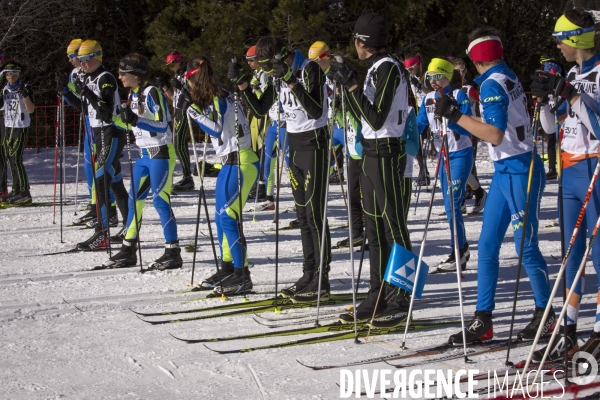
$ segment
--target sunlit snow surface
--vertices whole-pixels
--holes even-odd
[[[203,338],[262,332],[270,329],[253,322],[252,315],[152,326],[141,321],[127,308],[148,312],[217,305],[223,300],[185,301],[205,294],[179,294],[190,287],[193,254],[183,252],[184,268],[180,270],[140,274],[136,268],[122,270],[86,271],[107,259],[107,253],[83,253],[47,256],[41,254],[71,248],[91,235],[91,231],[73,227],[64,227],[64,243],[60,244],[58,208],[55,225],[51,207],[0,210],[0,383],[0,398],[39,399],[69,398],[73,399],[96,398],[204,399],[215,398],[250,399],[333,399],[339,397],[340,370],[313,371],[298,364],[296,359],[315,364],[342,362],[400,352],[401,334],[378,337],[372,343],[356,345],[350,340],[233,355],[220,355],[209,351],[200,344],[191,345],[174,340],[169,333],[188,338]],[[248,242],[255,291],[274,291],[275,233],[266,231],[274,227],[272,212],[261,212],[253,223],[250,213],[244,214],[244,229]],[[517,259],[511,231],[507,233],[501,256],[501,268],[497,294],[494,331],[497,338],[507,338],[515,283]],[[460,316],[455,273],[429,276],[423,299],[444,298],[436,303],[416,304],[415,318],[456,317]],[[551,181],[546,185],[540,216],[540,247],[548,263],[553,283],[559,264],[560,249],[558,228],[545,228],[556,216],[557,181]],[[449,231],[439,191],[434,205],[424,260],[434,268],[449,252]],[[292,284],[301,274],[302,250],[297,229],[280,233],[279,288]],[[477,241],[481,225],[481,217],[469,217],[464,220],[472,252],[463,283],[465,314],[469,318],[475,310],[477,283]],[[145,206],[143,228],[141,232],[143,261],[147,263],[163,254],[164,241],[157,214],[149,201]],[[172,202],[182,246],[193,240],[197,206],[197,191],[173,196]],[[349,291],[351,267],[347,250],[334,250],[330,278],[333,292]],[[449,335],[459,331],[459,325],[410,333],[406,345],[412,350],[446,342]],[[586,270],[586,294],[580,314],[580,332],[589,332],[594,322],[596,275],[590,263]],[[414,252],[419,251],[430,192],[422,191],[416,214],[414,195],[409,216],[409,226]],[[214,262],[208,237],[200,235],[194,283],[214,273]],[[529,283],[523,272],[515,333],[529,322],[534,306]],[[345,223],[345,208],[339,184],[330,184],[329,220],[332,227]],[[41,174],[47,177],[51,167],[52,149],[37,155],[28,152],[28,170],[34,179]],[[481,371],[504,368],[505,352],[474,357],[469,367]],[[209,344],[216,349],[232,349],[290,340],[297,336]],[[493,167],[482,146],[477,163],[481,183],[488,188]],[[36,201],[52,200],[52,184],[34,184],[31,191]],[[280,209],[284,211],[293,207],[288,175],[284,172]],[[210,213],[213,218],[215,178],[205,178]],[[465,368],[461,359],[431,365],[427,368]],[[512,350],[511,361],[525,359],[528,347]],[[343,311],[343,306],[323,307],[324,323],[334,322],[328,318],[333,310]],[[65,225],[73,219],[74,205],[63,208]],[[66,184],[67,201],[75,200],[75,183]],[[347,237],[347,230],[332,231],[332,243]],[[368,261],[361,277],[361,290],[366,290]],[[281,225],[286,225],[296,214],[281,213]],[[380,363],[361,367],[369,370],[393,367]],[[207,236],[208,232],[203,215],[200,230]],[[68,164],[75,165],[75,153],[69,152]],[[433,159],[428,162],[431,175],[436,166]],[[267,295],[252,295],[251,299],[266,299]],[[69,167],[68,175],[72,178],[74,169]],[[79,194],[87,190],[80,184]]]

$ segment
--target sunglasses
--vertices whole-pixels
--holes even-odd
[[[442,74],[428,74],[428,79],[431,80],[442,80],[445,76]]]
[[[68,56],[69,59],[73,59],[76,58],[76,54],[74,53],[69,53]]]
[[[248,57],[248,55],[246,58],[247,62],[254,61],[257,59],[257,56],[252,56]]]
[[[124,76],[130,72],[126,71],[119,70],[118,72],[119,76]]]
[[[5,72],[6,76],[20,76],[20,72],[18,71],[7,71]]]
[[[91,54],[81,55],[77,56],[77,57],[81,63],[86,63],[90,61],[94,57],[102,55],[102,54],[101,50],[100,52],[90,53]]]
[[[357,39],[363,42],[365,42],[367,38],[371,37],[368,35],[362,35],[357,33],[353,33],[352,39]]]
[[[467,69],[465,68],[461,69],[458,69],[458,70],[461,74],[465,74],[467,71]]]
[[[271,59],[265,59],[257,61],[259,65],[263,70],[263,71],[268,73],[269,72],[273,70],[273,64],[271,61]]]

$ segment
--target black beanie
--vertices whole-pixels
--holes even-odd
[[[363,15],[356,21],[354,29],[354,38],[357,39],[367,46],[380,47],[384,47],[388,45],[389,33],[389,29],[388,24],[385,18],[377,14],[372,13]]]

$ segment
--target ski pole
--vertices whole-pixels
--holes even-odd
[[[317,309],[315,323],[316,328],[320,326],[319,321],[320,309],[321,291],[323,271],[325,267],[324,263],[325,255],[325,249],[327,237],[327,214],[328,204],[329,182],[329,170],[331,163],[331,152],[333,135],[332,131],[328,138],[327,155],[327,161],[325,173],[326,176],[325,181],[325,189],[323,205],[322,223],[320,257],[319,268],[319,276],[317,298]],[[335,109],[335,95],[332,101],[332,109]],[[355,328],[356,326],[356,315],[355,317]],[[332,118],[334,118],[334,113],[332,113]],[[351,255],[353,249],[351,247]],[[355,295],[354,300],[355,302]]]
[[[559,189],[558,193],[559,205],[559,223],[561,246],[561,255],[564,260],[565,254],[565,247],[564,242],[565,238],[564,225],[564,215],[563,192],[562,162],[561,149],[561,143],[558,116],[558,111],[555,111],[554,116],[555,123],[556,147],[555,151],[558,156],[557,165],[558,163],[558,179]],[[564,302],[567,296],[566,279],[566,270],[562,274],[563,300]],[[567,330],[567,317],[566,313],[563,322],[564,327],[563,330],[563,342],[566,343]],[[568,361],[568,352],[565,352],[564,365],[567,365]],[[569,380],[567,374],[565,374],[565,386]]]
[[[541,100],[536,103],[534,118],[533,139],[532,154],[528,178],[526,198],[525,208],[523,222],[523,229],[519,248],[517,274],[513,302],[511,322],[509,332],[509,339],[507,347],[507,353],[505,363],[506,366],[514,366],[509,360],[515,316],[518,292],[523,261],[523,254],[525,243],[527,227],[529,216],[529,211],[531,196],[531,188],[535,162],[535,158],[537,154],[537,133],[540,117]]]
[[[278,133],[277,138],[278,142],[278,149],[277,156],[279,159],[280,155],[283,159],[282,162],[276,163],[276,169],[278,170],[277,185],[277,192],[279,193],[282,175],[283,170],[285,162],[285,158],[287,146],[287,139],[288,135],[287,130],[283,140],[283,148],[279,148],[281,132],[279,122],[278,123]],[[280,119],[279,115],[277,119]]]
[[[260,180],[260,169],[259,172],[259,179],[257,180],[256,187],[255,200],[253,213],[253,217],[252,222],[257,222],[256,218],[256,214],[258,201],[259,194]],[[260,165],[262,166],[264,158],[265,150],[265,145],[263,144],[260,155]]]
[[[197,152],[191,117],[187,113],[187,121],[190,133],[195,160],[196,168],[200,180],[200,184],[198,200],[198,208],[197,212],[194,245],[193,261],[192,268],[191,285],[193,288],[193,283],[197,251],[199,228],[201,208],[202,201],[204,203],[205,215],[209,231],[215,264],[217,271],[217,275],[221,289],[222,296],[220,297],[224,300],[228,299],[223,292],[217,255],[207,206],[203,183],[205,174],[206,156],[208,139],[205,133],[205,137],[202,164],[202,168],[200,169]]]
[[[555,297],[562,279],[564,289],[566,284],[564,277],[566,270],[566,265],[577,237],[586,212],[587,206],[593,193],[598,176],[600,173],[600,162],[598,162],[589,185],[572,234],[567,248],[564,254],[558,274],[542,318],[542,321],[546,321],[552,307],[552,303]],[[526,368],[528,367],[538,342],[542,334],[543,324],[538,329],[526,362]],[[566,308],[569,303],[565,303]],[[559,208],[560,206],[560,198],[559,200]],[[564,325],[566,328],[566,320]]]
[[[60,239],[61,243],[64,243],[63,238],[63,202],[64,180],[64,143],[65,139],[64,102],[64,97],[62,94],[60,97],[60,120],[59,125],[60,129],[59,136],[59,148],[60,146],[59,155],[60,170],[59,177],[59,187],[60,197],[59,195],[60,203]]]
[[[108,249],[109,257],[112,257],[111,243],[110,236],[110,213],[111,207],[109,193],[108,172],[107,159],[102,159],[103,164],[104,198],[104,205],[105,209],[107,226],[106,226],[108,241]],[[100,123],[101,134],[102,148],[100,155],[104,154],[108,155],[106,147],[107,144],[105,140],[104,122],[102,120]],[[101,209],[100,212],[100,217],[103,224],[103,219],[101,216]],[[112,146],[112,140],[111,143]]]
[[[141,248],[140,232],[141,226],[141,221],[138,217],[137,206],[137,197],[138,187],[135,185],[133,167],[133,160],[131,152],[130,127],[128,123],[126,123],[126,133],[125,131],[127,150],[128,154],[130,171],[131,181],[131,194],[133,202],[134,214],[134,221],[136,228],[136,238],[137,244],[140,263],[140,271],[143,272],[143,268]],[[128,104],[123,102],[121,105],[121,109],[128,109]]]
[[[466,342],[466,338],[462,292],[462,269],[460,259],[460,251],[458,237],[456,215],[456,208],[454,202],[454,192],[452,184],[452,180],[450,162],[450,154],[448,142],[448,122],[446,118],[442,118],[443,140],[443,145],[442,149],[447,180],[447,184],[449,193],[451,209],[453,232],[454,251],[456,264],[456,269],[458,289],[462,331],[463,339],[464,361],[468,362]],[[418,274],[415,279],[415,289],[418,278]]]
[[[568,306],[581,276],[584,271],[588,256],[590,252],[600,226],[600,217],[599,217],[593,230],[576,275],[570,288],[559,317],[558,321],[566,317]],[[548,345],[539,366],[543,366],[551,349]],[[552,333],[549,343],[552,343],[560,329],[555,329]],[[527,361],[524,371],[526,371],[528,367],[530,359],[533,353],[533,346]],[[533,383],[537,380],[540,370],[538,369],[534,378]]]
[[[281,183],[281,174],[279,173],[280,165],[280,158],[279,151],[280,153],[281,117],[281,104],[280,100],[281,90],[281,79],[274,79],[274,84],[277,96],[277,125],[276,142],[277,146],[276,157],[276,184],[277,188],[276,193],[274,216],[274,221],[276,225],[275,230],[275,305],[277,305],[279,296],[278,293],[278,278],[279,256],[279,211]],[[285,155],[285,144],[284,142],[283,152]],[[285,139],[287,139],[287,134]]]
[[[54,167],[53,165],[54,173],[54,180],[53,209],[53,224],[56,224],[56,202],[57,180],[57,171],[58,159],[60,127],[60,96],[57,95],[56,115],[55,128],[55,148]],[[7,141],[7,152],[9,151],[10,141]],[[14,127],[14,118],[16,118],[16,110],[15,112],[15,117],[13,117],[13,129]]]
[[[359,264],[358,272],[356,281],[357,283],[355,291],[356,295],[358,291],[358,285],[360,284],[360,280],[363,263],[365,251],[365,249],[367,237],[366,229],[364,229],[363,236],[363,238],[361,250],[361,254]]]
[[[238,203],[239,208],[238,223],[238,228],[240,236],[240,251],[242,266],[242,279],[244,288],[243,293],[243,301],[247,301],[246,290],[245,285],[246,269],[245,265],[246,257],[244,257],[244,248],[246,244],[243,229],[243,210],[241,174],[241,150],[239,141],[240,139],[240,127],[238,119],[238,88],[234,81],[234,111],[236,135],[237,157],[237,171]],[[237,63],[235,55],[232,59],[233,64]],[[257,191],[257,198],[258,196],[258,189]],[[257,184],[257,190],[258,188],[258,182]],[[260,173],[260,168],[258,172]],[[246,253],[247,255],[247,248]]]
[[[434,177],[434,183],[432,189],[432,193],[427,211],[424,230],[415,275],[415,282],[413,288],[417,285],[422,264],[427,237],[428,227],[430,221],[437,185],[438,175],[441,162],[441,156],[442,152],[441,149],[438,153],[437,162]],[[401,348],[406,349],[405,343],[410,323],[414,301],[414,296],[411,296],[403,340]]]
[[[83,114],[80,114],[79,123],[78,137],[77,148],[77,153],[76,180],[75,203],[74,211],[74,215],[79,215],[77,214],[78,194],[79,173],[80,167],[80,156],[82,129],[82,124]]]
[[[358,283],[355,279],[354,256],[353,228],[352,223],[351,208],[352,204],[350,194],[348,197],[347,209],[349,232],[350,254],[350,260],[352,272],[352,277],[353,309],[357,310],[356,300],[356,296],[358,288]],[[345,108],[344,90],[342,87],[341,94],[341,104],[343,124],[344,139],[346,147],[348,143],[347,122]],[[360,343],[358,339],[356,312],[353,312],[354,322],[355,343]],[[349,168],[350,159],[348,149],[344,148],[346,165],[348,168],[348,175],[350,171]],[[349,183],[350,178],[349,175],[346,182],[348,186],[347,192],[350,193]],[[334,81],[334,98],[335,100],[336,87],[337,85]],[[333,112],[333,118],[335,121],[335,109]],[[363,242],[363,249],[364,247],[364,240]]]
[[[419,177],[417,183],[421,183],[423,179],[426,179],[425,170],[427,167],[426,160],[427,162],[427,155],[429,151],[430,147],[431,140],[430,139],[432,134],[431,129],[430,129],[426,139],[424,157],[423,155],[424,162],[423,160],[424,167],[420,170]],[[418,185],[414,213],[415,216],[416,214],[420,196],[421,188],[422,185]]]

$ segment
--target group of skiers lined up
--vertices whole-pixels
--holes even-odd
[[[545,322],[542,315],[550,294],[547,266],[538,246],[538,213],[546,179],[542,159],[533,151],[534,137],[524,88],[504,60],[500,32],[493,27],[478,28],[469,34],[467,54],[478,71],[479,92],[464,83],[465,63],[461,58],[433,58],[426,67],[418,54],[409,54],[402,60],[390,55],[388,22],[378,14],[366,14],[356,21],[353,37],[357,56],[369,66],[363,85],[358,85],[356,73],[321,40],[312,45],[306,58],[276,37],[262,37],[245,55],[252,72],[248,75],[234,59],[228,66],[227,76],[235,85],[233,94],[222,86],[209,59],[198,55],[185,63],[183,55],[173,52],[165,60],[175,74],[170,88],[160,79],[153,85],[148,82],[148,59],[140,54],[130,53],[119,62],[119,79],[129,93],[126,104],[120,104],[117,79],[102,66],[102,49],[98,41],[74,39],[66,51],[74,68],[70,75],[57,74],[57,91],[84,117],[84,164],[91,202],[87,223],[96,230],[92,238],[77,245],[80,250],[96,250],[121,241],[121,250],[104,263],[108,268],[135,266],[144,203],[150,190],[165,236],[165,253],[149,267],[161,270],[182,267],[176,222],[170,203],[171,191],[194,189],[186,138],[193,121],[209,137],[221,166],[216,185],[215,219],[222,263],[217,273],[202,282],[202,286],[230,296],[253,289],[240,216],[251,191],[272,208],[276,156],[282,150],[288,167],[303,249],[302,277],[280,293],[299,302],[312,302],[330,295],[331,240],[326,218],[327,186],[332,169],[331,146],[335,149],[334,165],[346,156],[352,238],[345,246],[363,245],[363,228],[369,245],[370,288],[366,299],[353,311],[339,316],[343,322],[370,321],[374,327],[396,326],[406,320],[411,294],[382,282],[394,244],[412,250],[407,227],[407,213],[411,196],[413,156],[421,168],[417,184],[431,183],[424,160],[431,144],[439,155],[439,178],[452,238],[456,225],[457,247],[440,267],[447,270],[465,269],[470,254],[461,211],[469,185],[475,196],[475,213],[484,210],[478,249],[478,296],[475,316],[465,330],[448,339],[456,346],[493,337],[492,315],[499,271],[499,252],[508,226],[513,228],[515,246],[530,279],[536,307],[532,320],[518,335],[523,340],[533,339],[539,327],[545,335],[557,326],[553,310]],[[577,63],[565,76],[553,60],[542,58],[544,70],[533,74],[531,91],[541,105],[541,124],[549,134],[560,124],[559,156],[563,182],[562,193],[565,247],[572,234],[596,165],[600,116],[598,112],[600,55],[593,50],[595,28],[591,15],[575,8],[558,19],[553,36],[566,61]],[[11,62],[5,66],[3,153],[10,156],[14,188],[6,201],[31,201],[21,158],[33,105],[31,90],[19,80],[20,67]],[[567,286],[572,283],[583,255],[586,241],[600,213],[600,188],[595,187],[567,265]],[[576,323],[584,285],[580,283],[568,309],[566,345],[558,338],[550,345],[556,358],[577,348]],[[495,168],[488,194],[480,187],[473,161],[478,139],[486,142]],[[123,182],[119,158],[129,140],[130,130],[139,149],[128,194]],[[600,306],[593,331],[584,348],[591,354],[600,343]],[[182,165],[184,178],[176,184],[172,184],[176,153]],[[595,242],[591,256],[600,277],[600,242]],[[117,207],[125,226],[111,238],[109,227],[118,227]],[[174,102],[173,120],[167,106],[167,97]],[[556,121],[549,102],[557,105]]]

